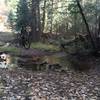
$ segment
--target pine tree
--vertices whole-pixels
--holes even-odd
[[[23,25],[25,27],[29,25],[30,23],[30,15],[28,5],[27,0],[20,0],[17,6],[17,14],[16,27],[18,31]]]
[[[8,17],[8,23],[11,29],[14,30],[15,28],[16,17],[12,11],[10,11]]]

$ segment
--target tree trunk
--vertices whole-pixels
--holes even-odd
[[[40,14],[40,0],[37,0],[37,27],[36,32],[38,35],[38,40],[40,40],[41,28],[41,27]]]
[[[41,24],[40,19],[40,11],[39,4],[40,0],[32,0],[32,25],[31,23],[32,31],[32,41],[35,41],[36,42],[40,40],[40,36],[41,28],[40,26],[41,26],[40,22]]]
[[[44,0],[44,4],[43,11],[42,24],[42,33],[43,33],[45,25],[45,20],[46,8],[46,0]]]
[[[52,9],[51,18],[51,22],[50,33],[52,33],[52,29],[53,19],[53,1],[55,0],[52,0],[52,6],[51,11]]]
[[[78,8],[79,8],[80,12],[80,13],[82,16],[84,22],[86,26],[87,31],[90,38],[93,49],[96,49],[96,47],[93,39],[90,31],[89,26],[86,19],[81,6],[79,0],[76,0]]]
[[[99,18],[98,23],[99,21],[98,28],[98,35],[100,35],[100,15]]]

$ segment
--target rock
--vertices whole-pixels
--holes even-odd
[[[100,89],[97,87],[95,87],[94,90],[98,91]]]
[[[16,95],[17,99],[21,99],[21,96],[17,96]]]
[[[27,96],[26,95],[25,100],[32,100]]]
[[[13,96],[8,99],[10,100],[15,100],[17,99]]]
[[[75,86],[74,83],[70,83],[70,84],[72,87]]]

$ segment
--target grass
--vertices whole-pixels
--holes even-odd
[[[39,42],[37,43],[33,43],[31,44],[31,48],[34,49],[40,50],[53,52],[58,51],[61,49],[57,46],[50,44],[44,44]],[[9,46],[5,47],[0,47],[0,51],[7,52],[9,52],[17,55],[20,54],[20,48],[19,48],[12,46]]]
[[[19,48],[13,47],[14,46],[9,46],[7,47],[0,47],[0,51],[7,52],[16,53],[14,54],[19,54],[20,51]]]
[[[46,44],[38,42],[39,43],[33,43],[31,44],[31,48],[40,50],[49,51],[59,51],[60,49],[58,46],[50,44]]]

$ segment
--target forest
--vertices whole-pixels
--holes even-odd
[[[100,41],[100,0],[1,0],[0,7],[0,100],[100,100]]]
[[[61,45],[62,48],[66,48],[65,47],[67,43],[67,39],[68,41],[72,40],[76,40],[76,42],[78,37],[79,41],[77,42],[81,42],[83,39],[83,44],[85,44],[80,46],[82,46],[88,49],[88,48],[92,48],[94,53],[99,51],[99,39],[100,21],[100,17],[99,13],[100,9],[99,6],[100,2],[97,0],[91,0],[87,1],[83,0],[80,1],[76,0],[62,0],[64,1],[56,0],[48,0],[50,1],[42,0],[38,1],[18,0],[12,1],[8,0],[8,5],[12,7],[12,8],[9,13],[8,17],[8,21],[9,25],[12,30],[20,33],[22,27],[25,27],[27,31],[29,31],[30,36],[28,40],[30,40],[31,44],[33,42],[39,42],[52,43],[57,45]],[[79,47],[80,48],[79,44],[73,44]]]

